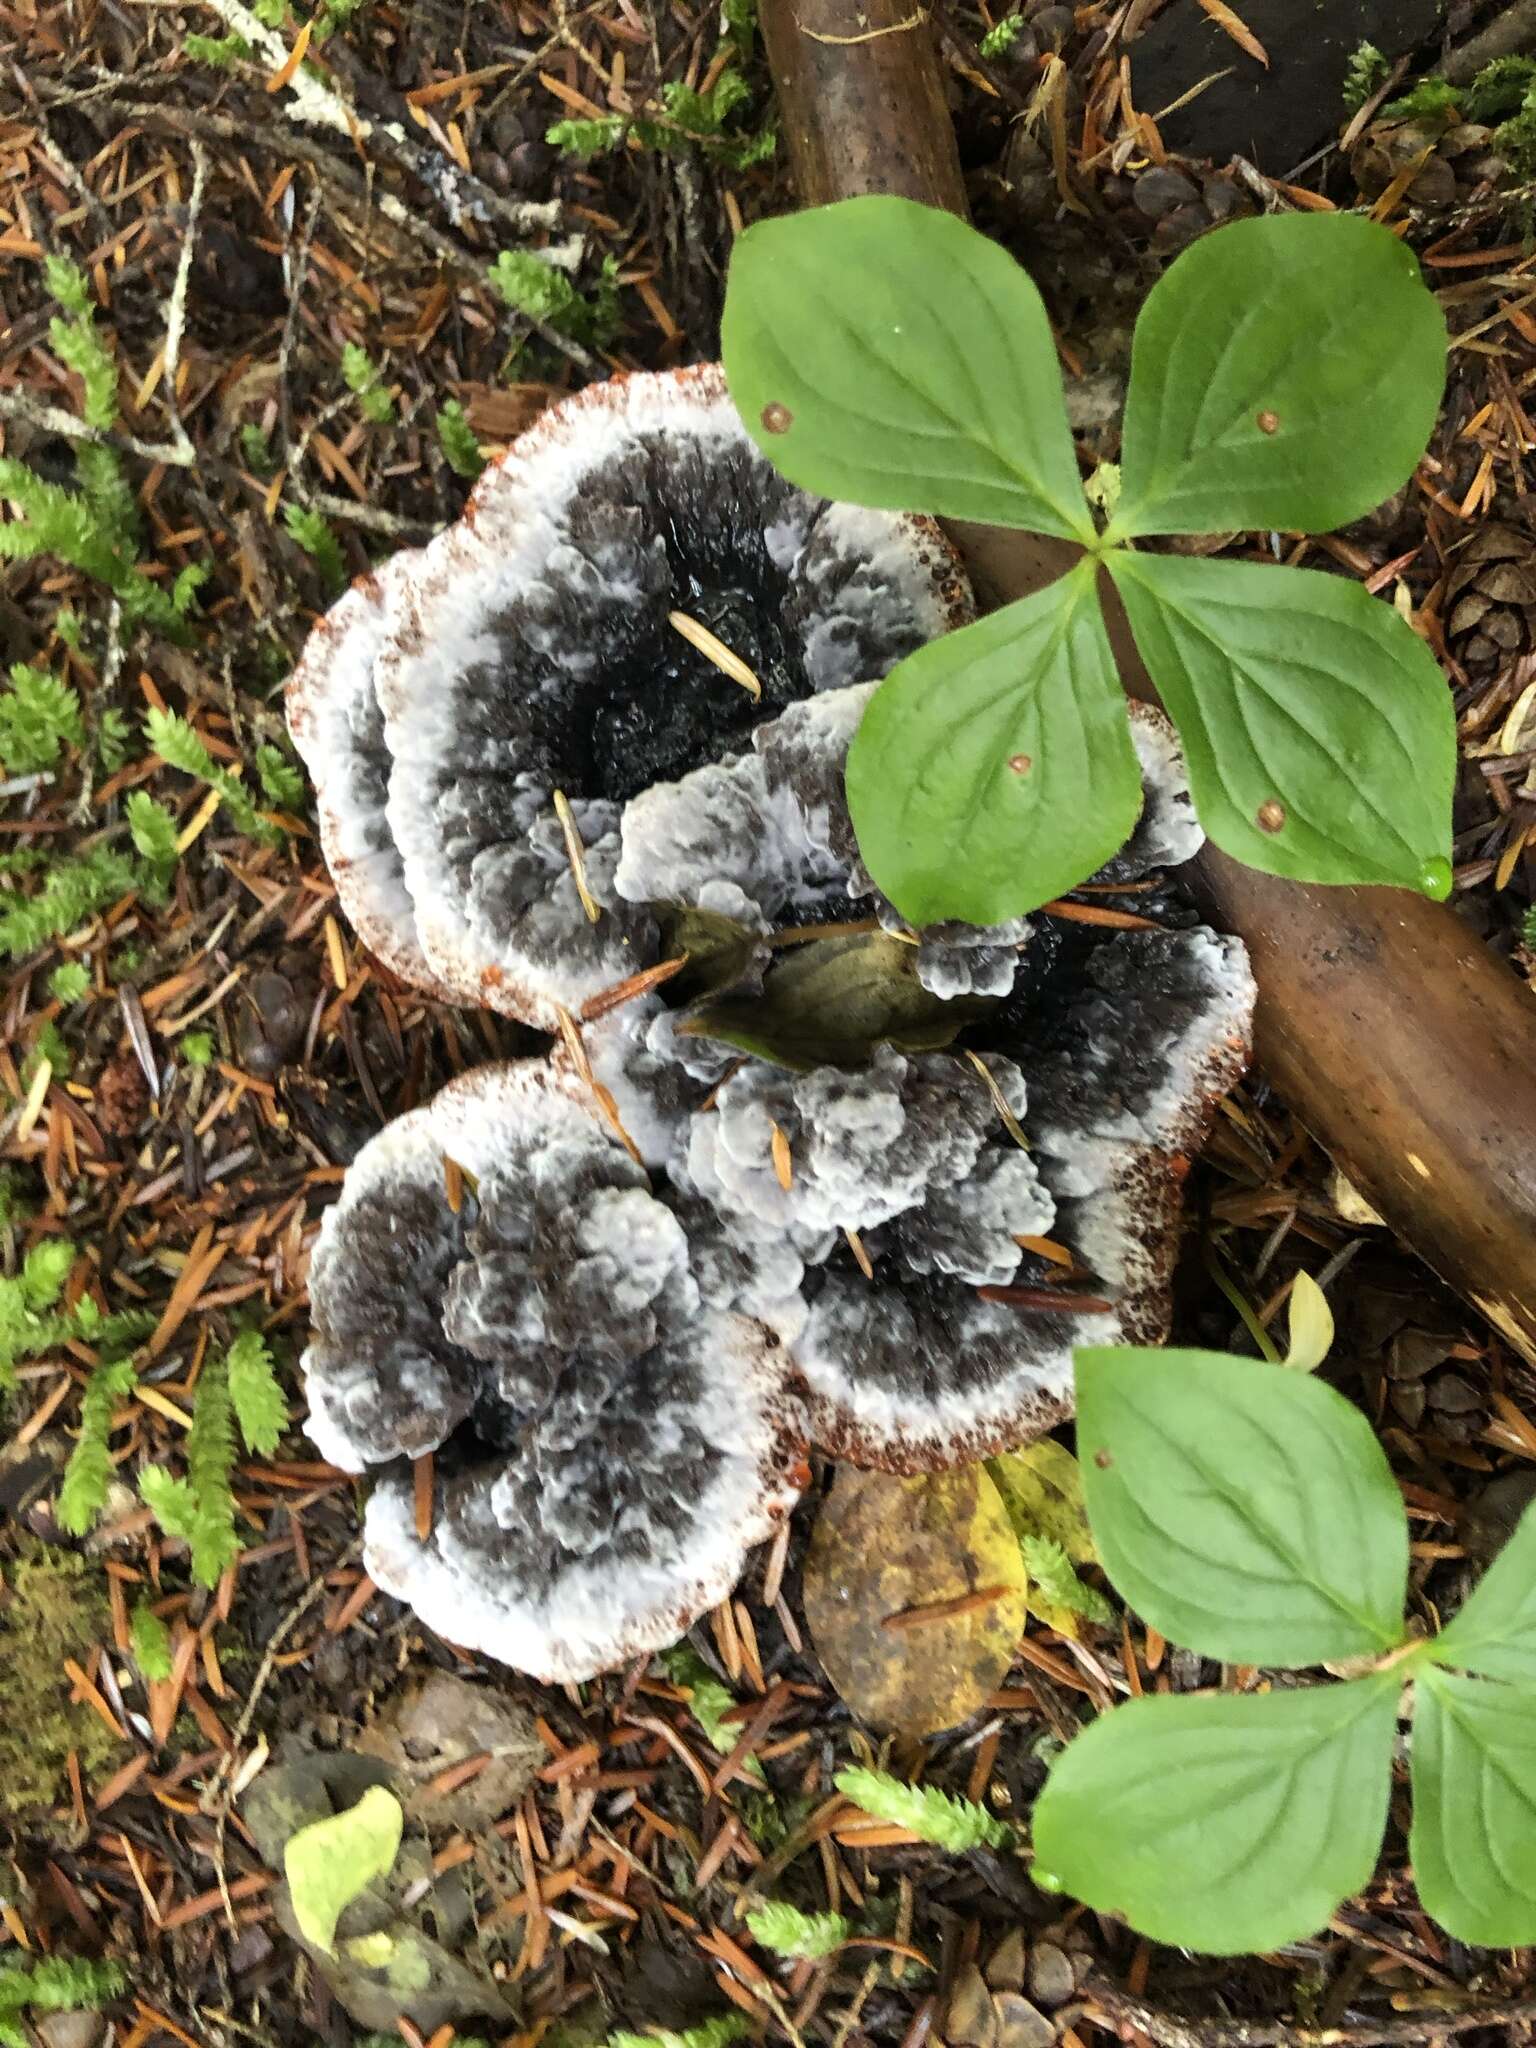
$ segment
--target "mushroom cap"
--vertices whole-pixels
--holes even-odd
[[[586,1437],[551,1447],[550,1462],[522,1455],[514,1461],[482,1460],[439,1478],[432,1531],[424,1544],[417,1534],[410,1477],[387,1473],[370,1499],[364,1527],[369,1575],[447,1637],[552,1683],[584,1679],[672,1643],[736,1586],[751,1548],[768,1537],[798,1499],[801,1439],[779,1349],[764,1328],[743,1316],[705,1314],[688,1343],[658,1346],[629,1373],[623,1396]]]
[[[1071,1416],[1074,1346],[1161,1343],[1167,1334],[1183,1180],[1221,1100],[1247,1064],[1254,986],[1241,943],[1200,928],[1187,931],[1115,932],[1089,953],[1086,986],[1050,1025],[1051,1052],[1020,1055],[1031,1095],[1024,1117],[1045,1222],[1024,1219],[1025,1202],[1003,1189],[994,1236],[1040,1235],[1068,1248],[1092,1278],[1083,1294],[1111,1303],[1105,1312],[1079,1313],[985,1299],[953,1252],[951,1271],[902,1240],[908,1217],[864,1239],[877,1276],[873,1286],[841,1255],[825,1270],[792,1353],[805,1385],[809,1433],[817,1446],[858,1464],[904,1473],[946,1469],[1029,1441]],[[973,1176],[945,1190],[921,1219],[926,1243],[940,1242],[951,1217],[966,1246],[978,1242],[992,1193]],[[1016,1269],[999,1280],[1060,1292],[1060,1274],[1042,1260],[1032,1279]]]
[[[817,1445],[860,1463],[905,1472],[948,1467],[1036,1436],[1070,1413],[1073,1347],[1165,1336],[1182,1178],[1216,1107],[1246,1063],[1254,988],[1241,944],[1203,929],[1118,930],[1040,916],[989,932],[949,925],[920,933],[915,972],[935,995],[1000,998],[994,1019],[974,1027],[993,1087],[955,1052],[907,1058],[881,1047],[864,1069],[791,1073],[706,1038],[681,1038],[664,989],[587,1029],[586,1055],[648,1159],[760,1244],[777,1239],[805,1263],[803,1326],[791,1342]],[[752,932],[870,912],[900,929],[859,864],[841,781],[845,751],[870,690],[858,686],[799,702],[753,733],[753,749],[647,790],[624,814],[617,887],[649,898],[671,873],[678,900],[732,914]],[[1189,858],[1202,841],[1175,735],[1160,711],[1133,705],[1131,726],[1144,778],[1144,808],[1132,836],[1094,880],[1102,894]],[[1113,1307],[1089,1314],[987,1300],[978,1289],[1019,1284],[1059,1292],[1060,1272],[1023,1253],[1017,1238],[1047,1235],[1067,1245],[1094,1278],[1082,1292]],[[1156,891],[1120,899],[1192,923],[1188,907]],[[1018,1151],[992,1090],[1027,1131],[1031,1153]],[[867,1279],[843,1232],[855,1231],[876,1275]],[[697,1114],[701,1086],[713,1087],[709,1114]]]
[[[370,706],[383,708],[386,750],[384,824],[399,861],[386,876],[335,868],[344,906],[384,939],[391,960],[424,962],[431,985],[542,1026],[657,959],[650,909],[612,888],[623,811],[648,785],[724,753],[795,698],[885,673],[907,654],[971,615],[970,594],[952,549],[932,520],[816,500],[778,477],[742,429],[717,365],[611,378],[551,407],[478,482],[463,517],[424,549],[395,555],[389,571],[322,621],[291,700],[324,807],[349,816],[362,809],[352,790],[366,782],[369,851],[377,839],[379,758]],[[676,613],[699,622],[760,672],[761,702],[700,654],[669,622]],[[553,793],[565,797],[597,918],[588,917]],[[364,765],[346,757],[348,733],[368,743]]]
[[[286,707],[290,732],[315,785],[322,850],[344,907],[362,942],[403,980],[442,1000],[462,1000],[467,993],[440,980],[428,963],[417,932],[414,905],[385,812],[391,758],[372,676],[392,605],[409,577],[413,559],[404,551],[391,557],[372,575],[358,580],[315,625],[286,687]]]
[[[465,1216],[449,1209],[442,1139],[430,1107],[403,1114],[367,1143],[348,1169],[340,1197],[324,1215],[310,1262],[311,1340],[302,1360],[310,1407],[308,1433],[329,1463],[354,1474],[398,1456],[417,1457],[437,1449],[473,1409],[482,1375],[478,1362],[453,1344],[443,1330],[439,1304],[449,1276],[464,1254]]]
[[[797,1498],[804,1439],[782,1340],[799,1327],[798,1261],[731,1241],[718,1218],[675,1214],[596,1113],[580,1083],[545,1061],[475,1069],[370,1142],[349,1171],[342,1198],[325,1221],[310,1272],[315,1339],[305,1357],[312,1436],[344,1470],[385,1467],[366,1514],[365,1553],[371,1576],[452,1639],[552,1681],[584,1677],[671,1641],[738,1580],[750,1547],[767,1536]],[[400,1460],[435,1451],[433,1521],[425,1539],[417,1532],[415,1482]],[[449,1208],[445,1161],[462,1167],[467,1193],[457,1216]]]

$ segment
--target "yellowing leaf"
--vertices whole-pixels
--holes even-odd
[[[805,1609],[816,1649],[833,1684],[854,1713],[875,1729],[916,1737],[953,1726],[981,1708],[1009,1668],[1025,1620],[1026,1576],[1016,1537],[997,1489],[981,1465],[915,1479],[840,1468],[813,1534],[804,1579]]]
[[[1016,1537],[1026,1548],[1032,1540],[1056,1546],[1073,1565],[1099,1562],[1084,1503],[1081,1473],[1073,1455],[1052,1439],[1043,1439],[1022,1450],[1000,1454],[987,1462],[987,1470],[1003,1501]],[[1044,1591],[1037,1574],[1031,1576],[1027,1610],[1058,1633],[1074,1637],[1079,1634],[1078,1612],[1097,1613],[1103,1606],[1101,1598],[1085,1587],[1081,1611]]]
[[[346,1907],[377,1879],[388,1874],[400,1849],[404,1815],[398,1800],[382,1786],[372,1786],[354,1807],[299,1829],[286,1844],[283,1860],[295,1917],[304,1939],[327,1954],[333,1953],[337,1923]]]
[[[343,1951],[349,1959],[366,1968],[385,1968],[395,1954],[397,1943],[389,1932],[379,1931],[350,1939],[343,1944]]]
[[[999,1491],[1017,1535],[1038,1534],[1059,1543],[1073,1563],[1097,1563],[1098,1558],[1084,1504],[1082,1480],[1076,1458],[1061,1445],[1047,1437],[1021,1450],[999,1454],[987,1462],[987,1471]]]
[[[1308,1273],[1297,1272],[1288,1306],[1289,1347],[1283,1362],[1287,1367],[1306,1372],[1314,1371],[1326,1358],[1334,1338],[1334,1319],[1323,1291]]]

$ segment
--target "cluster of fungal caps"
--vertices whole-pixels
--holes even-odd
[[[716,367],[599,383],[551,409],[479,482],[463,517],[422,550],[396,554],[320,620],[289,687],[289,722],[316,784],[324,854],[357,933],[393,973],[435,1000],[491,1008],[551,1034],[548,1056],[469,1071],[366,1145],[323,1223],[310,1266],[309,1433],[338,1467],[378,1473],[365,1518],[369,1572],[446,1636],[548,1680],[580,1679],[666,1644],[727,1593],[807,1483],[809,1448],[898,1472],[942,1469],[1039,1435],[1069,1413],[1072,1346],[1161,1336],[1185,1162],[1246,1059],[1253,988],[1241,945],[1204,927],[1169,875],[1200,843],[1175,739],[1158,713],[1134,708],[1145,808],[1130,841],[1080,893],[1005,927],[910,930],[863,870],[842,791],[845,753],[871,690],[900,659],[972,615],[964,574],[932,522],[813,499],[776,475],[743,432]]]

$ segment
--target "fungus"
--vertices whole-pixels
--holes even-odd
[[[1174,733],[1158,711],[1131,706],[1145,799],[1134,832],[1080,895],[1000,926],[910,929],[863,869],[843,789],[847,750],[879,675],[965,611],[949,555],[926,523],[812,501],[772,474],[744,438],[714,369],[598,386],[550,412],[477,490],[465,519],[403,567],[351,594],[295,687],[294,724],[320,779],[327,854],[354,919],[403,920],[391,964],[420,960],[437,987],[560,1030],[549,1059],[471,1072],[366,1147],[322,1231],[312,1265],[311,1432],[335,1463],[380,1472],[366,1517],[369,1571],[448,1635],[549,1679],[579,1678],[670,1640],[733,1585],[747,1554],[792,1504],[805,1444],[898,1473],[945,1469],[1029,1439],[1070,1412],[1072,1347],[1162,1336],[1186,1161],[1246,1058],[1253,989],[1242,945],[1207,930],[1170,876],[1201,842]],[[434,1452],[430,1527],[406,1460]]]
[[[411,980],[552,1029],[556,1014],[661,957],[649,901],[613,887],[625,809],[651,787],[718,758],[800,698],[873,678],[971,613],[968,588],[939,529],[928,519],[826,503],[781,480],[742,430],[717,366],[612,379],[551,407],[478,484],[462,520],[342,601],[316,631],[289,696],[295,736],[318,784],[336,885],[364,940]]]
[[[372,576],[357,581],[316,625],[287,686],[288,727],[316,788],[321,845],[338,893],[360,938],[396,975],[446,1000],[462,1000],[471,993],[442,983],[428,964],[416,930],[415,908],[385,814],[390,761],[382,711],[373,686],[374,667],[393,603],[399,601],[410,570],[411,556],[399,552]]]
[[[473,1211],[472,1200],[456,1214],[449,1207],[442,1147],[429,1109],[404,1114],[366,1144],[348,1169],[341,1197],[325,1215],[310,1264],[311,1342],[305,1356],[311,1436],[329,1462],[354,1474],[398,1456],[416,1457],[436,1449],[473,1410],[482,1375],[476,1360],[453,1344],[443,1329],[439,1303],[450,1274],[463,1255],[465,1226]]]
[[[543,1061],[473,1070],[369,1143],[350,1170],[342,1200],[328,1217],[309,1277],[315,1338],[305,1358],[312,1436],[345,1469],[383,1468],[366,1513],[366,1555],[370,1574],[448,1636],[552,1681],[583,1677],[670,1642],[736,1583],[747,1553],[793,1504],[803,1439],[780,1335],[798,1328],[798,1263],[778,1249],[733,1244],[718,1218],[676,1212],[594,1114],[574,1081]],[[418,1528],[414,1479],[401,1460],[435,1451],[431,1529]],[[446,1161],[453,1160],[475,1192],[455,1216],[448,1206]]]

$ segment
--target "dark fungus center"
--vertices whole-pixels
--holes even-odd
[[[579,713],[591,736],[586,769],[591,785],[579,793],[626,801],[656,783],[678,780],[699,764],[749,747],[751,730],[809,692],[798,661],[788,645],[778,615],[784,580],[769,563],[764,578],[732,587],[711,586],[690,575],[679,576],[678,608],[702,625],[754,673],[763,691],[759,700],[702,654],[663,616],[632,651],[619,674],[606,669]]]
[[[552,591],[566,639],[596,657],[581,677],[553,680],[534,694],[534,766],[570,797],[626,801],[653,784],[678,779],[702,763],[748,747],[752,730],[810,693],[792,618],[791,579],[769,551],[765,530],[788,521],[809,529],[815,506],[735,443],[680,450],[653,436],[584,482],[568,518],[571,543],[600,574],[616,550],[640,587],[626,602],[591,604],[579,579]],[[762,686],[759,699],[700,652],[669,620],[673,610],[686,614],[746,664]]]

